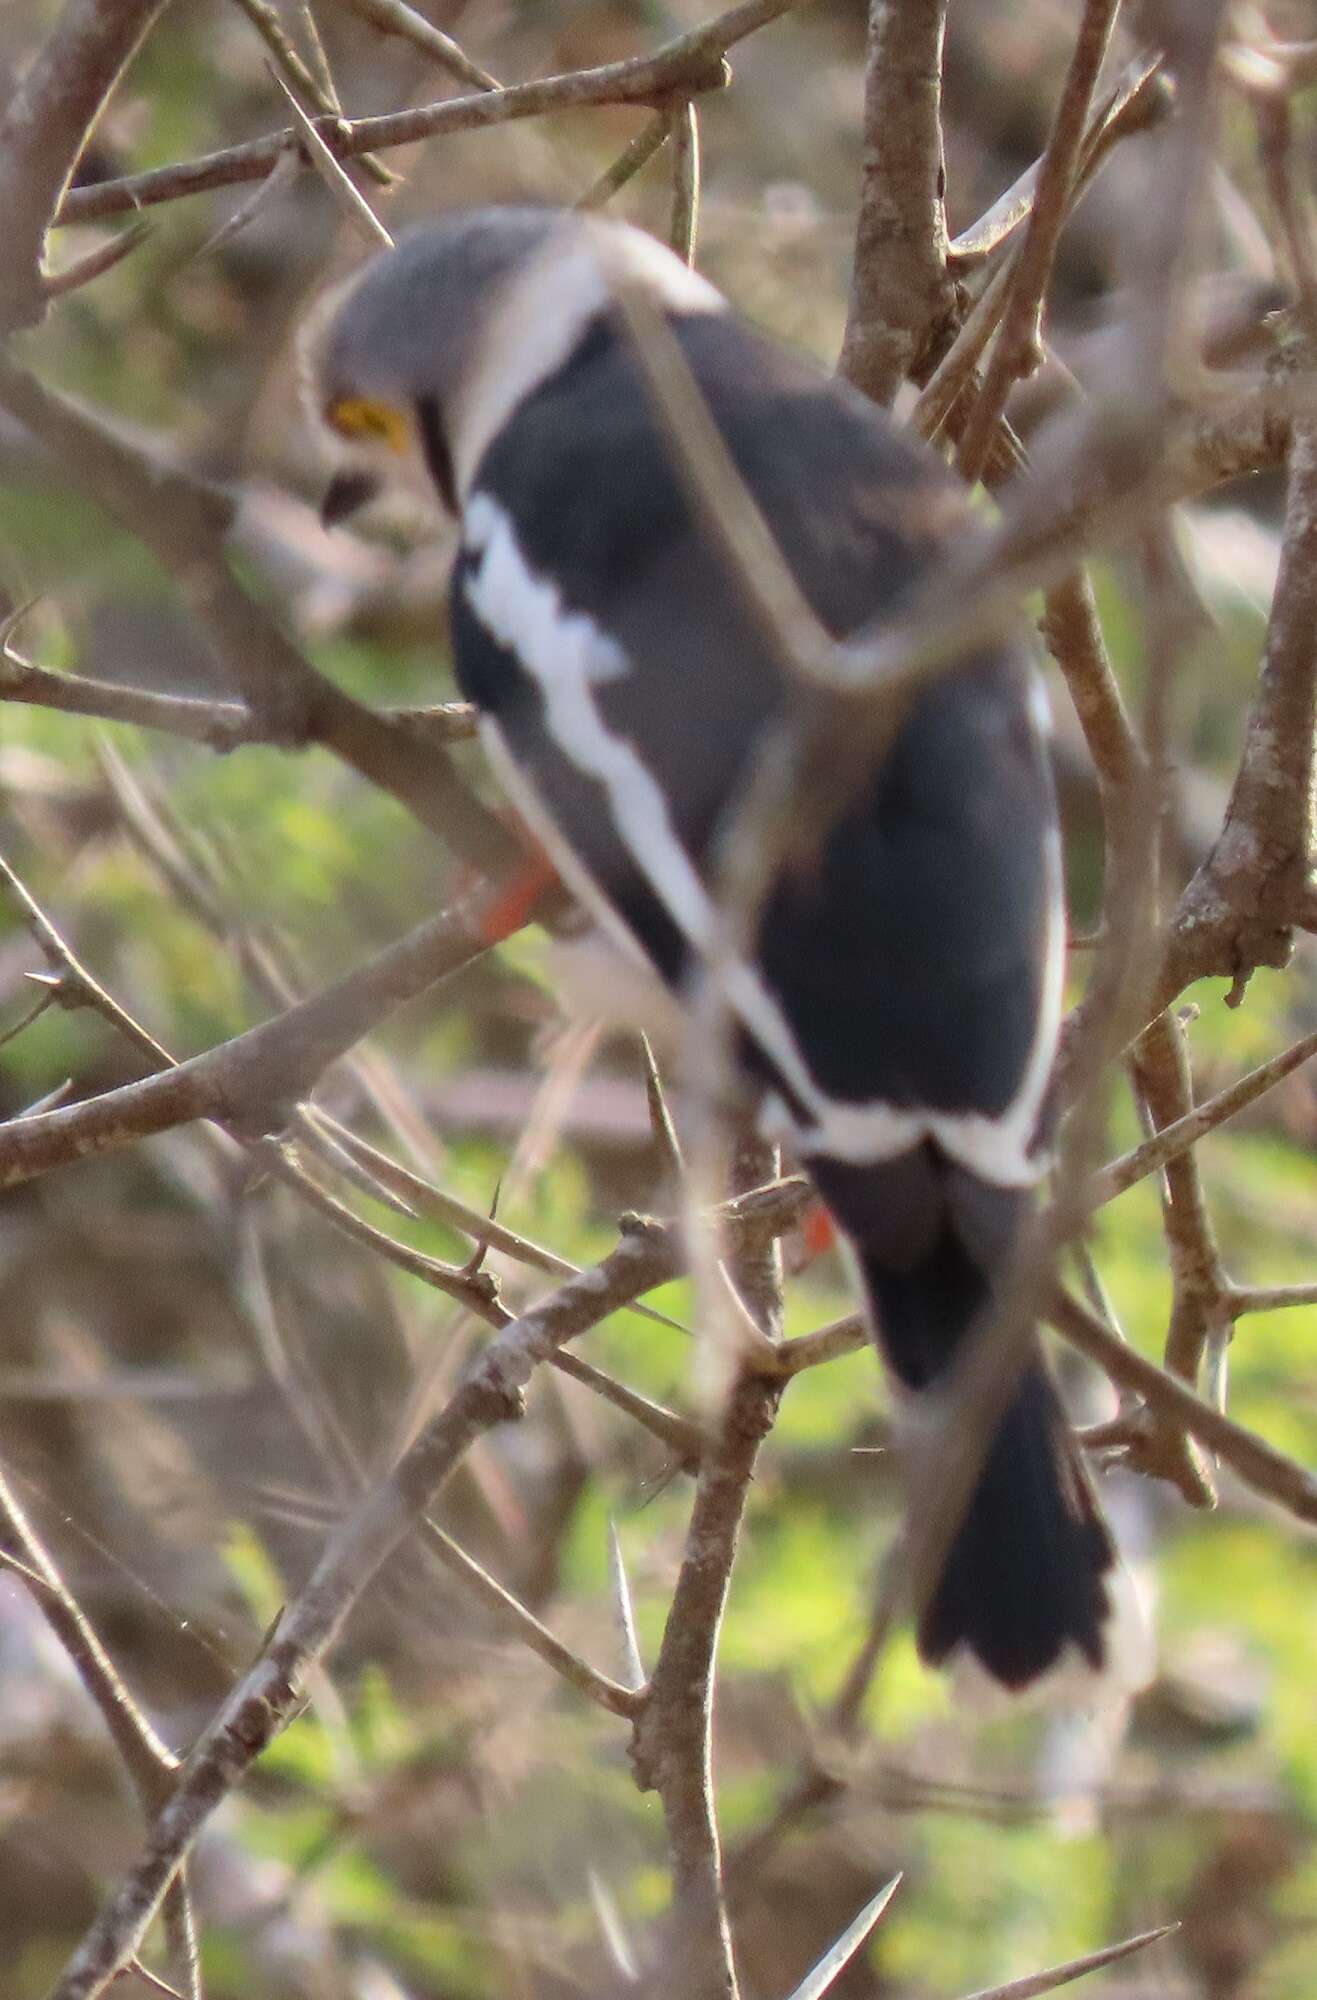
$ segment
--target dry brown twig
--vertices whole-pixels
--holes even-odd
[[[314,741],[333,750],[366,777],[392,793],[454,849],[493,875],[512,868],[520,856],[517,843],[457,775],[444,751],[353,700],[308,663],[269,616],[240,587],[226,560],[224,544],[233,513],[227,496],[136,449],[89,415],[56,396],[0,353],[0,403],[46,445],[81,487],[146,544],[172,577],[266,739],[289,747]]]
[[[52,2000],[92,2000],[137,1951],[166,1886],[211,1814],[295,1710],[306,1670],[328,1649],[367,1582],[422,1515],[472,1443],[490,1427],[521,1416],[525,1386],[537,1366],[623,1305],[675,1274],[682,1264],[681,1233],[675,1226],[624,1217],[621,1240],[607,1258],[504,1327],[481,1352],[455,1393],[386,1477],[371,1490],[332,1534],[308,1583],[285,1610],[265,1649],[197,1741],[166,1805],[157,1816],[141,1860],[106,1904],[53,1990]],[[761,1189],[727,1203],[718,1222],[753,1242],[787,1227],[800,1211],[795,1190]],[[693,1567],[687,1588],[702,1595],[727,1588],[711,1561]],[[736,1486],[741,1459],[751,1440],[741,1439],[718,1477]],[[711,1483],[704,1504],[727,1525],[719,1494]]]
[[[758,1451],[772,1427],[785,1382],[742,1367],[711,1426],[700,1461],[683,1559],[671,1600],[660,1650],[636,1719],[630,1756],[638,1785],[659,1793],[674,1861],[672,1905],[654,1991],[688,1993],[692,2000],[735,2000],[739,1988],[723,1891],[721,1855],[712,1781],[713,1709],[717,1643],[739,1535]],[[781,1271],[774,1237],[731,1243],[727,1273],[757,1325],[772,1339],[781,1332]],[[751,1131],[742,1131],[731,1161],[731,1186],[739,1191],[776,1179],[776,1153]]]
[[[941,79],[947,0],[876,0],[870,11],[864,126],[864,151],[852,285],[839,371],[880,404],[889,405],[904,379],[921,377],[927,356],[936,353],[955,325],[956,291],[948,269],[948,243],[943,194]]]
[[[1265,376],[1167,407],[1180,293],[1171,255],[1130,338],[1145,434],[1099,450],[1104,411],[1062,440],[1031,488],[1006,496],[1006,518],[900,627],[839,649],[821,633],[697,405],[634,301],[638,341],[696,493],[765,628],[796,670],[884,684],[863,756],[876,757],[901,700],[1013,608],[1025,583],[1049,585],[1047,635],[1062,663],[1099,772],[1109,842],[1103,936],[1073,1072],[1087,1086],[1134,1025],[1141,975],[1165,1008],[1191,976],[1281,962],[1295,925],[1317,919],[1305,804],[1311,784],[1317,489],[1311,347],[1297,338]],[[676,1225],[633,1224],[611,1256],[514,1321],[487,1291],[370,1226],[270,1137],[286,1123],[370,1197],[438,1215],[538,1269],[563,1261],[451,1202],[438,1188],[296,1109],[326,1065],[389,1009],[484,948],[479,894],[336,984],[228,1043],[123,1090],[0,1128],[0,1186],[194,1117],[218,1117],[372,1253],[453,1292],[498,1330],[442,1411],[332,1534],[315,1574],[192,1754],[142,1857],[65,1971],[58,2000],[94,1994],[133,1960],[155,1905],[206,1818],[294,1709],[300,1685],[367,1583],[477,1435],[516,1414],[531,1369],[560,1361],[697,1472],[686,1551],[653,1675],[634,1688],[589,1668],[447,1539],[432,1544],[550,1665],[589,1699],[634,1724],[637,1771],[659,1790],[670,1833],[677,1893],[659,1984],[726,2000],[738,1991],[708,1766],[717,1634],[755,1457],[791,1375],[858,1344],[858,1320],[781,1346],[776,1237],[805,1203],[798,1184],[763,1185],[724,1212],[730,1270],[759,1341],[707,1431],[558,1349],[685,1262]],[[942,207],[939,97],[943,0],[874,0],[857,257],[843,367],[884,401],[907,374],[928,381],[922,418],[957,439],[970,472],[1009,469],[1020,457],[1001,420],[1006,391],[1030,360],[1064,219],[1099,147],[1155,108],[1153,60],[1090,119],[1088,106],[1115,6],[1089,0],[1047,148],[1028,186],[1015,189],[958,245],[948,245]],[[1192,1438],[1301,1521],[1317,1519],[1312,1478],[1192,1391],[1204,1348],[1244,1313],[1310,1301],[1315,1287],[1235,1287],[1223,1274],[1192,1146],[1302,1058],[1303,1043],[1197,1109],[1164,1018],[1144,1036],[1140,1076],[1158,1131],[1124,1159],[1090,1171],[1097,1097],[1086,1088],[1071,1167],[1004,1326],[975,1350],[938,1448],[952,1447],[967,1486],[1032,1297],[1044,1294],[1062,1332],[1145,1405],[1121,1436],[1159,1469]],[[1080,557],[1136,509],[1152,521],[1168,499],[1289,456],[1289,511],[1266,660],[1224,833],[1167,926],[1158,978],[1143,963],[1155,877],[1141,849],[1156,801],[1157,714],[1136,727],[1122,705]],[[167,562],[232,674],[242,701],[200,703],[46,674],[3,639],[0,696],[164,729],[224,748],[248,741],[323,742],[495,874],[512,846],[447,766],[440,741],[359,707],[318,678],[237,589],[222,560],[227,502],[131,448],[0,361],[0,400]],[[63,195],[59,220],[87,219],[271,175],[323,145],[323,164],[572,105],[643,103],[656,115],[588,196],[597,203],[671,141],[674,241],[693,256],[699,186],[695,97],[724,83],[726,48],[787,10],[786,0],[749,0],[653,55],[506,89],[398,0],[351,0],[381,30],[406,36],[476,93],[387,118],[343,124],[326,74],[279,59],[328,117],[241,148]],[[45,232],[91,120],[156,9],[71,0],[0,129],[0,200],[15,190],[13,323],[34,322],[55,286],[40,270]],[[1166,1171],[1177,1290],[1164,1372],[1122,1344],[1097,1316],[1051,1286],[1047,1250],[1081,1215],[1149,1172]],[[1187,111],[1175,140],[1164,211],[1143,233],[1146,267],[1181,230],[1205,153],[1217,9],[1207,8],[1170,55]],[[1271,112],[1262,134],[1279,227],[1310,307],[1287,124]],[[52,934],[61,997],[94,1005],[154,1063],[170,1059]],[[941,1481],[917,1532],[911,1589],[925,1588],[955,1517],[954,1481]],[[887,1599],[832,1711],[839,1731],[855,1725],[894,1599]],[[1018,229],[1017,240],[959,334],[958,274]],[[1141,1939],[997,1992],[1043,1991],[1146,1941]],[[1291,88],[1308,73],[1308,51],[1265,51]],[[742,1152],[737,1186],[776,1179],[773,1162]],[[52,107],[66,85],[68,105],[37,135],[31,108]],[[815,1769],[797,1796],[817,1802],[829,1793]],[[999,343],[981,383],[974,371],[996,324]]]
[[[792,9],[800,0],[742,0],[740,4],[683,35],[654,54],[529,83],[452,99],[411,111],[357,121],[345,130],[320,120],[317,129],[340,163],[369,151],[381,151],[568,108],[616,104],[655,106],[681,93],[688,97],[726,87],[725,54],[738,42]],[[289,130],[197,160],[71,191],[60,204],[56,221],[61,224],[101,219],[216,188],[265,179],[288,149],[298,147],[297,132]]]
[[[6,218],[4,261],[0,266],[0,333],[40,322],[50,293],[43,268],[47,232],[57,206],[110,92],[162,9],[165,0],[67,0],[61,16],[9,102],[0,125],[0,211]]]
[[[960,445],[959,468],[969,484],[978,479],[987,460],[989,446],[1013,382],[1029,372],[1041,359],[1041,317],[1062,227],[1070,207],[1092,98],[1118,10],[1119,0],[1086,0],[1079,32],[1040,165],[997,340],[982,387]]]
[[[1317,609],[1317,420],[1305,413],[1293,419],[1288,457],[1288,491],[1280,564],[1257,691],[1246,722],[1243,752],[1219,839],[1182,894],[1172,920],[1156,998],[1165,1007],[1191,980],[1215,973],[1232,979],[1231,1002],[1238,1002],[1254,967],[1287,965],[1296,924],[1306,921],[1315,862],[1311,804],[1317,724],[1317,652],[1313,638]],[[1289,363],[1311,373],[1314,349],[1308,341],[1298,338]]]
[[[391,1011],[466,964],[488,947],[476,924],[477,904],[457,907],[427,922],[331,987],[209,1052],[82,1103],[9,1121],[0,1144],[0,1187],[11,1187],[58,1166],[110,1150],[193,1119],[212,1118],[246,1139],[281,1130],[323,1069]],[[153,1061],[169,1061],[157,1043],[150,1054]]]
[[[28,1517],[0,1467],[0,1559],[11,1572],[21,1576],[95,1706],[133,1786],[143,1815],[149,1821],[170,1792],[180,1761],[162,1741],[129,1690]],[[185,1875],[180,1870],[165,1893],[165,1921],[171,1968],[189,2000],[199,1994],[198,1959],[190,1898]]]
[[[342,111],[330,76],[318,74],[302,57],[291,37],[284,28],[277,9],[266,0],[234,0],[269,49],[276,80],[283,88],[295,113],[305,117],[304,102],[321,115],[341,122]],[[379,187],[390,185],[395,177],[372,155],[363,155],[361,165]]]
[[[1195,1387],[1204,1358],[1217,1352],[1219,1369],[1224,1367],[1224,1347],[1233,1331],[1227,1304],[1229,1289],[1206,1200],[1196,1152],[1189,1147],[1169,1159],[1162,1171],[1163,1232],[1168,1247],[1173,1295],[1164,1356],[1166,1367]],[[1135,1086],[1155,1128],[1160,1131],[1189,1115],[1193,1107],[1186,1023],[1167,1012],[1151,1023],[1135,1043],[1129,1062]],[[1163,1476],[1171,1476],[1190,1505],[1209,1506],[1216,1503],[1209,1470],[1191,1450],[1182,1432],[1165,1427],[1154,1442],[1161,1450]],[[1224,1393],[1211,1397],[1224,1407]]]

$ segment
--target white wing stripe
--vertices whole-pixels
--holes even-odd
[[[688,853],[676,835],[663,791],[633,748],[606,728],[592,688],[630,670],[622,650],[584,613],[566,611],[554,583],[531,572],[506,512],[488,493],[478,492],[467,501],[463,546],[475,559],[462,584],[466,602],[494,640],[513,655],[540,688],[548,731],[574,765],[604,786],[618,836],[674,921],[697,952],[707,952],[714,934],[715,912]],[[1059,891],[1059,853],[1053,836],[1047,864],[1056,888],[1040,1019],[1021,1088],[1000,1118],[907,1111],[881,1103],[858,1105],[830,1098],[810,1074],[784,1015],[754,968],[740,962],[727,969],[727,1000],[808,1112],[807,1122],[785,1121],[800,1150],[854,1162],[893,1157],[929,1135],[968,1168],[999,1184],[1024,1185],[1037,1179],[1041,1164],[1029,1151],[1050,1069],[1063,970]],[[579,885],[582,872],[573,866],[567,878]],[[595,890],[588,899],[596,910],[603,899]]]

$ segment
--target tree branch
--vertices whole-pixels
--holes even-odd
[[[355,701],[311,666],[266,612],[244,592],[225,560],[224,541],[233,514],[229,496],[128,443],[95,417],[49,391],[0,354],[0,403],[47,446],[71,478],[143,542],[170,573],[266,740],[291,746],[320,743],[394,797],[457,852],[492,875],[511,871],[523,857],[516,841],[461,779],[442,747]]]
[[[1152,1173],[1232,1117],[1317,1054],[1317,1032],[1313,1032],[1254,1069],[1095,1174],[1090,1191],[1092,1205],[1098,1208]]]
[[[436,1523],[423,1519],[422,1528],[425,1543],[452,1574],[459,1576],[498,1614],[522,1642],[575,1689],[611,1713],[625,1718],[636,1715],[642,1696],[597,1671],[565,1645]]]
[[[998,338],[959,452],[960,472],[971,485],[981,474],[995,430],[1014,381],[1031,372],[1041,358],[1041,315],[1062,226],[1069,209],[1093,93],[1119,7],[1119,0],[1086,0],[1078,36],[1040,166]]]
[[[1173,919],[1157,997],[1162,1005],[1196,978],[1220,974],[1233,979],[1230,1001],[1237,1004],[1253,968],[1288,964],[1293,930],[1306,907],[1314,861],[1313,795],[1317,697],[1317,418],[1305,410],[1293,417],[1288,462],[1288,489],[1279,570],[1257,690],[1246,725],[1244,749],[1219,839],[1183,892]],[[1296,340],[1289,359],[1295,370],[1312,371],[1314,353],[1306,341]]]
[[[103,1723],[135,1791],[144,1816],[148,1820],[170,1794],[180,1761],[160,1738],[130,1692],[0,1469],[0,1559],[26,1582],[42,1615],[64,1650]],[[184,1873],[176,1872],[166,1891],[164,1913],[171,1967],[190,1997],[199,1993],[196,1945],[190,1895]]]
[[[957,290],[948,272],[941,127],[941,71],[947,0],[871,0],[864,117],[864,149],[853,277],[839,371],[878,403],[889,406],[903,380],[913,375],[955,327]]]
[[[666,1621],[661,1648],[635,1729],[631,1755],[638,1786],[659,1793],[673,1859],[673,1903],[655,1993],[681,1992],[684,2000],[736,2000],[738,1987],[723,1895],[720,1848],[713,1797],[712,1736],[716,1649],[744,1507],[759,1448],[773,1424],[783,1384],[762,1376],[741,1374],[734,1383],[701,1465],[681,1569]]]
[[[1203,1189],[1196,1153],[1188,1146],[1167,1159],[1162,1176],[1162,1223],[1172,1282],[1172,1304],[1165,1345],[1165,1367],[1196,1388],[1204,1355],[1213,1345],[1220,1350],[1231,1334],[1231,1323],[1225,1302],[1229,1289]],[[1136,1040],[1129,1060],[1134,1082],[1155,1128],[1166,1129],[1192,1112],[1192,1080],[1183,1024],[1167,1011],[1157,1017]],[[1189,1447],[1179,1426],[1162,1425],[1146,1444],[1157,1464],[1145,1464],[1146,1452],[1139,1455],[1140,1468],[1171,1477],[1191,1506],[1214,1506],[1216,1497],[1208,1466]]]
[[[726,86],[725,52],[741,39],[789,11],[799,0],[745,0],[740,4],[678,38],[656,53],[532,82],[443,101],[411,111],[355,121],[317,120],[317,131],[338,160],[573,107],[625,104],[656,106],[675,95],[690,97]],[[56,217],[60,224],[97,219],[216,188],[264,179],[287,151],[301,148],[297,132],[288,127],[267,137],[200,158],[68,193]]]
[[[161,10],[165,0],[68,0],[45,44],[15,89],[0,124],[0,213],[5,217],[4,248],[0,268],[0,333],[37,325],[45,313],[48,291],[42,267],[46,235],[59,202],[109,94]]]
[[[196,1119],[211,1118],[249,1139],[281,1130],[324,1069],[385,1016],[480,955],[489,942],[480,932],[478,900],[465,902],[424,923],[321,992],[209,1051],[142,1080],[73,1105],[0,1124],[0,1189],[12,1187],[59,1166],[99,1154]]]
[[[1248,1487],[1277,1503],[1300,1521],[1317,1525],[1317,1480],[1305,1469],[1195,1395],[1191,1389],[1119,1339],[1094,1312],[1058,1287],[1047,1303],[1047,1318],[1062,1336],[1099,1365],[1116,1384],[1143,1397],[1154,1411],[1176,1423],[1230,1467]]]
[[[307,1585],[286,1608],[269,1643],[198,1740],[138,1863],[103,1909],[57,1983],[51,2000],[94,2000],[138,1949],[165,1887],[211,1814],[296,1710],[306,1670],[331,1646],[371,1577],[420,1517],[475,1439],[493,1426],[520,1416],[524,1389],[534,1371],[562,1346],[684,1268],[682,1229],[632,1216],[623,1219],[621,1241],[603,1262],[578,1275],[495,1335],[470,1368],[448,1405],[430,1422],[394,1468],[335,1529]],[[751,1191],[722,1205],[713,1217],[717,1225],[754,1244],[793,1225],[806,1193],[800,1184],[787,1182]],[[724,1542],[728,1523],[711,1490],[705,1501]],[[752,1443],[744,1434],[734,1448],[738,1459]],[[775,1401],[778,1385],[769,1383],[764,1394]]]
[[[0,1469],[0,1550],[15,1561],[12,1566],[30,1587],[36,1603],[66,1653],[103,1722],[146,1812],[155,1810],[169,1792],[178,1761],[138,1707],[23,1510],[7,1479]]]

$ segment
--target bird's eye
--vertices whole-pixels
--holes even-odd
[[[388,403],[367,397],[346,396],[335,398],[328,406],[325,413],[327,423],[340,436],[355,441],[368,440],[381,443],[394,452],[403,453],[411,440],[408,418],[402,410]]]

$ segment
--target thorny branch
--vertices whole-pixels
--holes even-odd
[[[850,300],[839,371],[880,404],[890,405],[903,380],[921,375],[927,356],[936,357],[954,324],[957,291],[948,270],[941,126],[941,83],[947,0],[871,0],[859,213]]]
[[[49,289],[42,266],[47,232],[57,206],[114,84],[147,34],[165,0],[68,0],[47,42],[12,95],[0,124],[0,212],[5,218],[4,250],[0,262],[0,334],[38,323],[44,312]]]
[[[1180,95],[1164,202],[1135,246],[1148,278],[1129,346],[1154,421],[1126,436],[1106,408],[1044,440],[1034,481],[1005,496],[1005,519],[900,627],[840,648],[827,642],[679,378],[669,377],[665,405],[690,480],[765,625],[785,655],[851,680],[887,677],[888,709],[859,755],[875,756],[898,699],[1007,615],[1027,584],[1047,586],[1045,633],[1065,675],[1098,774],[1106,832],[1105,937],[1120,929],[1154,795],[1156,754],[1124,707],[1082,559],[1095,544],[1222,480],[1287,463],[1288,493],[1280,570],[1257,690],[1222,834],[1160,934],[1161,962],[1130,1058],[1154,1131],[1125,1157],[1074,1178],[1066,1213],[1096,1206],[1159,1171],[1175,1292],[1163,1370],[1123,1343],[1093,1311],[1048,1283],[1047,1316],[1140,1404],[1094,1438],[1205,1501],[1211,1488],[1194,1443],[1302,1522],[1317,1522],[1317,1487],[1308,1473],[1224,1413],[1224,1343],[1243,1314],[1312,1302],[1317,1286],[1237,1286],[1224,1274],[1194,1145],[1313,1052],[1311,1035],[1197,1108],[1173,1001],[1195,977],[1229,976],[1237,1001],[1254,966],[1285,964],[1296,927],[1317,925],[1312,816],[1317,630],[1317,429],[1311,325],[1300,314],[1261,375],[1172,381],[1181,251],[1209,134],[1218,8],[1151,10],[1166,27],[1166,51],[1137,59],[1109,101],[1088,115],[1116,5],[1089,0],[1043,159],[953,245],[945,224],[940,94],[945,0],[872,0],[857,245],[842,370],[883,403],[907,377],[926,385],[915,421],[959,443],[963,468],[997,477],[1023,460],[1002,416],[1009,388],[1033,363],[1062,227],[1077,190],[1114,139],[1162,117],[1166,63]],[[180,1771],[124,1694],[102,1649],[13,1507],[3,1538],[83,1675],[155,1820],[146,1850],[66,1968],[56,2000],[94,1995],[131,1964],[155,1909],[171,1883],[205,1821],[295,1709],[307,1672],[332,1644],[369,1579],[412,1527],[578,1692],[633,1724],[636,1775],[660,1794],[674,1861],[674,1905],[654,1988],[732,2000],[737,1990],[711,1781],[717,1639],[754,1463],[790,1379],[861,1342],[858,1318],[756,1354],[705,1427],[654,1404],[561,1347],[686,1264],[679,1228],[631,1220],[612,1255],[584,1273],[462,1206],[300,1105],[320,1074],[380,1018],[488,946],[487,892],[481,889],[341,981],[215,1049],[103,1096],[0,1126],[0,1188],[194,1118],[217,1118],[282,1173],[291,1155],[269,1137],[287,1126],[374,1198],[439,1218],[565,1282],[545,1301],[513,1320],[494,1297],[465,1296],[497,1330],[444,1409],[332,1533],[314,1573]],[[371,712],[320,677],[237,585],[224,556],[229,499],[152,458],[0,357],[0,401],[80,484],[140,537],[173,574],[240,698],[210,703],[47,673],[0,640],[0,697],[166,730],[212,745],[324,743],[494,877],[515,860],[515,844],[449,766],[443,747],[466,723]],[[559,1362],[660,1439],[697,1481],[685,1552],[653,1676],[632,1689],[588,1667],[423,1515],[445,1479],[483,1432],[518,1416],[532,1371]],[[293,128],[195,160],[78,189],[67,184],[95,120],[160,6],[69,0],[0,121],[0,211],[6,215],[5,322],[35,325],[55,285],[42,270],[47,230],[297,170],[310,142]],[[584,200],[602,202],[670,139],[674,172],[673,239],[693,257],[699,169],[695,99],[727,83],[726,50],[789,9],[792,0],[748,0],[650,55],[507,88],[401,0],[351,0],[383,32],[406,37],[472,94],[353,124],[327,108],[315,132],[337,161],[578,105],[649,105],[655,116]],[[1258,98],[1262,165],[1302,304],[1311,313],[1312,285],[1286,94],[1317,73],[1311,48],[1275,44],[1222,61]],[[804,1184],[777,1180],[774,1160],[742,1150],[736,1186],[752,1190],[723,1209],[732,1275],[751,1319],[774,1342],[782,1331],[778,1239],[806,1207]],[[61,999],[93,1004],[153,1063],[170,1060],[54,935]],[[306,1174],[302,1191],[375,1254],[436,1283],[447,1271],[376,1230]],[[881,1621],[833,1707],[852,1726],[881,1642]],[[1099,965],[1089,996],[1127,999],[1136,968]],[[279,60],[314,103],[335,101],[288,43]],[[968,319],[961,277],[1002,250]],[[814,1769],[782,1812],[825,1799],[836,1786]],[[952,1444],[983,1428],[988,1402],[975,1389]],[[662,370],[661,334],[640,327],[641,358]],[[1194,1393],[1206,1354],[1217,1401]]]
[[[23,1508],[8,1478],[0,1467],[0,1563],[23,1578],[102,1719],[148,1820],[169,1795],[180,1761],[158,1735],[129,1690]],[[180,1869],[165,1891],[164,1916],[172,1970],[188,1996],[199,1994],[197,1952],[190,1897],[185,1876]]]
[[[737,42],[790,10],[799,0],[743,0],[741,4],[680,37],[655,54],[538,81],[446,100],[411,111],[345,123],[317,121],[317,130],[339,160],[570,108],[618,104],[655,106],[673,98],[723,89],[728,79],[724,56]],[[69,192],[61,203],[56,219],[61,224],[101,219],[215,188],[266,179],[286,152],[300,146],[297,131],[287,127],[276,134],[196,160]]]
[[[615,1251],[504,1328],[472,1363],[458,1389],[384,1480],[374,1487],[335,1530],[305,1587],[285,1610],[264,1650],[194,1745],[170,1798],[154,1822],[144,1855],[105,1906],[53,1990],[52,2000],[92,2000],[138,1950],[164,1889],[211,1814],[294,1713],[307,1670],[331,1646],[368,1581],[430,1505],[467,1450],[487,1429],[522,1416],[526,1386],[537,1367],[616,1310],[677,1273],[683,1263],[680,1229],[630,1216]],[[720,1492],[724,1478],[742,1484],[741,1457],[760,1442],[752,1426],[706,1489],[704,1508],[717,1521],[711,1545],[693,1534],[691,1547],[701,1554],[688,1580],[716,1627],[728,1575],[716,1573],[715,1546],[724,1549],[728,1526]],[[765,1188],[725,1204],[720,1224],[754,1243],[787,1226],[800,1209],[797,1191]],[[761,1392],[771,1400],[778,1390],[770,1381]],[[716,1610],[707,1594],[717,1589]]]
[[[1224,1367],[1224,1347],[1233,1330],[1226,1302],[1229,1289],[1207,1205],[1197,1155],[1189,1147],[1168,1160],[1162,1172],[1163,1230],[1169,1253],[1173,1298],[1165,1345],[1165,1366],[1193,1387],[1197,1385],[1204,1355],[1216,1351],[1218,1374]],[[1135,1043],[1130,1061],[1133,1080],[1155,1130],[1164,1130],[1192,1112],[1192,1084],[1185,1023],[1167,1013],[1153,1021]],[[1163,1446],[1161,1470],[1174,1479],[1191,1505],[1214,1505],[1215,1496],[1207,1469],[1196,1459],[1180,1431],[1166,1426],[1158,1442]]]
[[[349,975],[309,999],[205,1053],[86,1102],[13,1120],[0,1128],[0,1188],[13,1187],[52,1168],[102,1153],[194,1119],[211,1118],[250,1138],[281,1130],[324,1069],[390,1012],[465,965],[488,946],[478,927],[477,909],[468,904],[428,920]]]
[[[1040,166],[1000,328],[985,379],[960,446],[959,461],[962,474],[970,484],[980,476],[1012,382],[1031,371],[1041,357],[1041,322],[1044,296],[1050,282],[1060,233],[1069,206],[1093,93],[1118,11],[1119,0],[1087,0],[1076,45]]]
[[[353,700],[308,663],[276,624],[239,585],[225,558],[224,540],[231,521],[231,504],[225,495],[127,443],[94,417],[53,394],[0,353],[0,404],[49,448],[68,476],[142,540],[173,578],[264,737],[291,747],[317,742],[333,750],[361,774],[399,798],[418,819],[465,856],[494,875],[513,866],[519,854],[515,840],[460,779],[443,749]]]
[[[723,1894],[720,1847],[713,1798],[713,1715],[716,1650],[746,1498],[759,1448],[772,1427],[782,1385],[760,1376],[743,1375],[733,1384],[701,1462],[681,1570],[669,1609],[663,1642],[635,1729],[631,1758],[639,1786],[660,1794],[673,1860],[672,1906],[655,1994],[680,1991],[695,2000],[734,2000],[739,1991]]]
[[[1221,834],[1211,852],[1183,892],[1171,925],[1157,997],[1163,1006],[1194,979],[1213,974],[1232,979],[1232,1000],[1240,998],[1254,967],[1287,965],[1296,924],[1305,920],[1314,866],[1314,759],[1317,754],[1317,420],[1305,413],[1292,422],[1288,458],[1288,490],[1279,570],[1257,690],[1246,724],[1242,755]],[[1314,351],[1308,341],[1296,340],[1290,363],[1311,375]]]
[[[674,1861],[673,1894],[655,1993],[680,1991],[695,2000],[734,2000],[739,1990],[724,1897],[713,1776],[715,1674],[717,1645],[741,1525],[759,1448],[771,1430],[785,1382],[744,1368],[733,1382],[702,1453],[683,1558],[659,1653],[635,1726],[631,1753],[637,1784],[660,1795]],[[727,1273],[758,1327],[774,1339],[781,1329],[781,1281],[776,1237],[732,1240]],[[732,1154],[731,1184],[746,1190],[776,1177],[775,1150],[744,1130]]]
[[[1065,1338],[1096,1362],[1116,1385],[1142,1395],[1161,1415],[1174,1416],[1193,1439],[1228,1463],[1254,1489],[1279,1503],[1299,1521],[1317,1525],[1317,1477],[1196,1396],[1175,1377],[1120,1340],[1093,1311],[1067,1293],[1058,1290],[1048,1304],[1048,1319]]]

